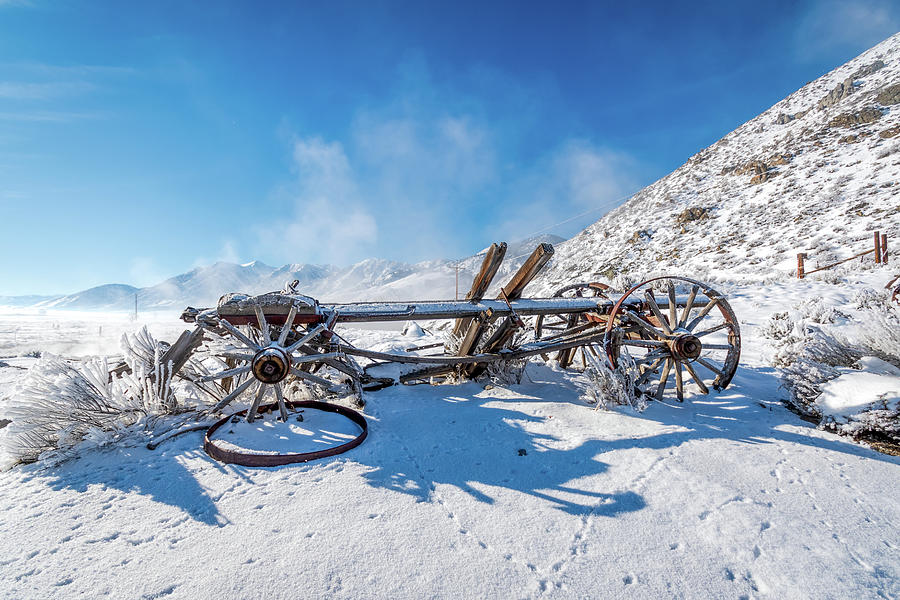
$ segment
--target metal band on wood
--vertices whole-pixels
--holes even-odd
[[[310,408],[339,414],[351,420],[361,428],[361,433],[354,439],[343,444],[322,450],[302,453],[278,454],[261,454],[228,450],[217,445],[211,438],[215,431],[227,423],[235,416],[244,416],[247,410],[237,412],[218,421],[207,430],[204,440],[204,449],[210,457],[221,462],[252,467],[272,467],[305,462],[340,454],[358,446],[366,439],[368,431],[367,422],[364,416],[354,410],[341,406],[318,401],[285,402],[288,408]],[[270,404],[260,408],[260,411],[277,409],[277,404]]]

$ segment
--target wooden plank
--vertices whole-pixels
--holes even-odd
[[[508,284],[502,288],[499,298],[509,301],[520,299],[526,287],[538,274],[554,254],[553,245],[541,242],[510,280]],[[519,319],[512,315],[505,318],[495,330],[484,346],[482,352],[487,353],[494,353],[508,346],[514,338]],[[486,364],[476,364],[466,369],[467,373],[473,377],[483,373],[486,368]],[[487,327],[487,323],[482,327]]]
[[[526,286],[533,280],[554,254],[554,250],[552,245],[548,243],[541,243],[523,264],[509,282],[503,289],[506,297],[510,300],[520,299]],[[503,298],[502,294],[497,298]]]
[[[160,358],[160,363],[165,370],[172,369],[166,374],[172,376],[176,375],[188,360],[191,354],[202,342],[204,333],[202,328],[198,326],[191,330],[185,330],[179,337]],[[168,365],[171,361],[171,367]]]
[[[460,343],[456,353],[458,355],[470,355],[474,351],[480,340],[485,330],[486,325],[493,319],[494,311],[488,308],[471,321],[466,332],[465,336]]]
[[[880,232],[876,230],[874,233],[874,240],[875,262],[876,264],[880,264],[882,262],[881,243],[881,237]]]
[[[466,300],[476,303],[482,300],[504,259],[507,248],[505,241],[498,244],[492,244],[485,255],[479,272],[476,276],[469,291],[466,296]],[[471,323],[472,318],[461,318],[456,320],[452,335],[458,338],[462,336],[468,329]]]

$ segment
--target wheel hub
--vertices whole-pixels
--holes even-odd
[[[675,358],[693,360],[700,356],[702,349],[702,344],[699,338],[690,334],[679,335],[669,342],[670,348]]]
[[[267,347],[257,352],[252,361],[252,372],[255,378],[260,381],[267,384],[274,384],[280,382],[288,375],[290,368],[290,359],[286,352],[282,349],[273,347]]]

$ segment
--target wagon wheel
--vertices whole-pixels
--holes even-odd
[[[328,390],[336,388],[335,382],[313,373],[326,365],[349,376],[351,390],[358,399],[356,404],[361,404],[362,399],[358,376],[359,370],[343,353],[322,351],[321,346],[327,342],[334,318],[301,332],[293,328],[297,308],[292,307],[283,326],[279,328],[268,324],[261,308],[256,306],[257,323],[248,325],[243,331],[223,318],[211,317],[197,323],[218,337],[220,343],[211,344],[203,372],[193,374],[192,381],[216,401],[210,412],[219,412],[240,397],[253,398],[246,417],[250,423],[254,420],[265,396],[273,394],[282,419],[286,420],[288,416],[285,400],[285,386],[293,380],[307,382]]]
[[[549,315],[539,315],[535,322],[535,340],[546,340],[561,336],[567,333],[575,333],[580,328],[588,328],[602,323],[599,321],[591,321],[589,317],[583,314],[551,314]],[[607,293],[609,286],[601,283],[594,282],[592,283],[577,283],[559,289],[553,294],[554,298],[608,298]],[[567,367],[574,358],[577,348],[558,351],[556,358],[563,368]]]
[[[634,383],[637,392],[662,400],[668,389],[674,389],[675,398],[683,402],[688,377],[700,393],[707,394],[710,387],[719,391],[727,387],[736,371],[740,355],[740,332],[736,316],[724,296],[707,285],[691,279],[676,277],[658,277],[633,286],[615,304],[608,318],[604,340],[605,351],[612,367],[620,370],[626,363],[625,351],[633,359],[636,370]],[[654,293],[654,289],[662,290],[659,299]],[[687,296],[678,296],[677,291],[685,291]]]

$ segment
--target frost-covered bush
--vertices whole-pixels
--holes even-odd
[[[803,301],[797,305],[797,309],[801,317],[813,323],[824,324],[834,323],[837,317],[845,316],[833,307],[825,303],[822,298],[816,297]]]
[[[781,335],[788,328],[780,323],[791,319],[773,317],[763,329],[776,334],[766,336],[775,341],[776,351],[774,363],[783,368],[783,384],[790,393],[789,406],[798,413],[817,420],[821,428],[860,438],[900,442],[900,394],[893,391],[900,389],[900,315],[895,307],[887,303],[877,304],[870,294],[858,295],[853,304],[868,306],[861,314],[857,323],[837,327],[828,325],[839,312],[825,310],[813,303],[807,303],[800,312],[825,323],[813,324],[803,319],[795,323],[787,335]]]
[[[761,335],[767,338],[778,341],[787,338],[792,332],[795,326],[795,322],[787,311],[773,313],[762,327],[760,331]]]
[[[889,296],[888,292],[884,290],[877,290],[870,288],[863,288],[855,294],[852,300],[854,308],[859,309],[880,309],[888,302]]]
[[[184,412],[197,407],[179,402],[175,395],[167,366],[159,362],[165,346],[159,343],[145,329],[132,336],[124,336],[122,344],[126,362],[130,369],[118,377],[111,376],[106,358],[95,358],[81,363],[68,361],[56,356],[44,354],[17,385],[9,396],[6,417],[12,421],[3,431],[0,441],[7,457],[14,462],[32,462],[44,455],[60,458],[68,457],[75,447],[86,443],[97,446],[115,442],[137,426],[148,428],[161,416]]]
[[[637,372],[634,362],[625,350],[620,358],[620,369],[612,370],[604,359],[599,358],[592,353],[585,353],[588,364],[586,372],[591,382],[589,392],[599,408],[608,409],[613,406],[620,405],[629,406],[638,411],[643,411],[647,405],[647,398],[642,394],[636,393],[634,384]]]

